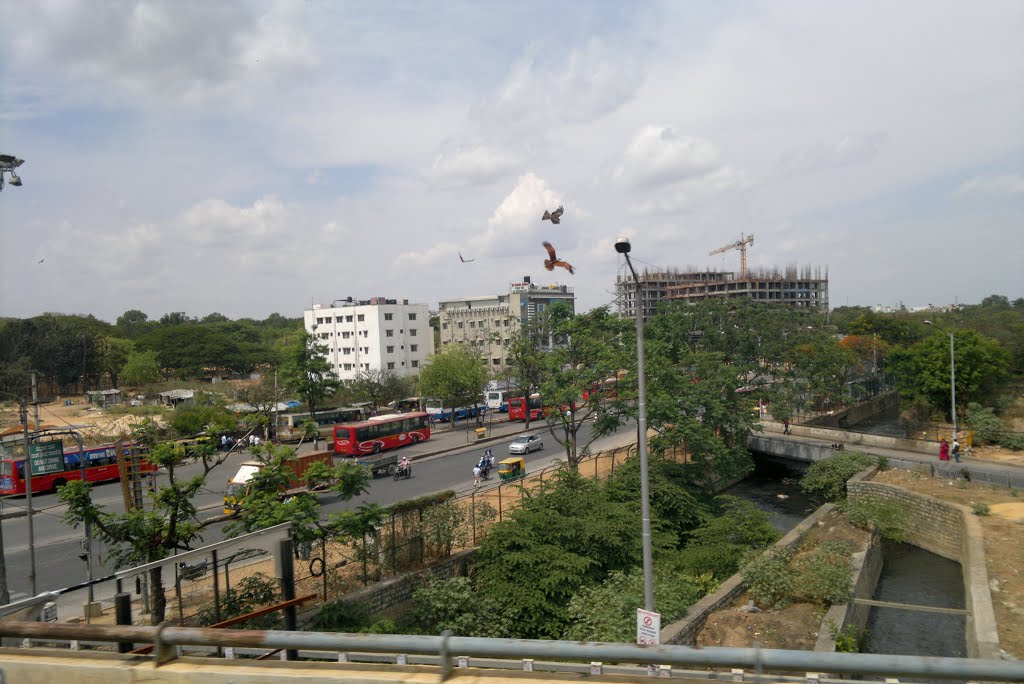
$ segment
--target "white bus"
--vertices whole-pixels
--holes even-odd
[[[369,416],[369,410],[364,407],[344,407],[340,408],[323,409],[316,412],[316,421],[320,429],[321,434],[327,439],[333,438],[333,426],[337,424],[363,421]],[[277,419],[276,432],[278,441],[285,442],[299,442],[304,434],[303,423],[311,418],[311,414],[307,411],[294,413],[278,414]]]

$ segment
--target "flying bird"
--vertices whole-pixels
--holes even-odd
[[[461,251],[458,251],[459,258],[462,263],[468,263],[474,261],[476,260],[474,259],[466,259],[461,255]]]
[[[45,258],[41,258],[37,263],[38,264],[40,264],[44,262],[45,260]]]
[[[545,268],[549,271],[553,271],[555,267],[562,267],[568,270],[570,274],[574,274],[574,269],[572,265],[565,261],[558,259],[554,248],[550,242],[544,241],[543,245],[547,251],[549,258],[544,261]]]
[[[559,224],[562,215],[564,210],[561,204],[555,211],[551,212],[545,210],[541,220],[550,220],[554,224]]]

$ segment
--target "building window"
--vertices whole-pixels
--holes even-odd
[[[388,329],[384,332],[386,333],[386,337],[390,337],[389,338],[394,336],[394,332],[392,329]]]
[[[392,345],[386,347],[386,352],[389,353],[394,353],[394,346]]]
[[[328,339],[329,335],[329,333],[320,333],[319,336],[322,339]]]
[[[369,348],[367,347],[362,347],[361,350],[362,353],[367,354],[369,353]]]
[[[335,318],[335,322],[338,323],[342,323],[343,321],[343,317],[339,315]]]
[[[352,322],[353,320],[353,319],[352,315],[348,315],[346,316],[345,317],[345,322]]]
[[[323,319],[322,317],[318,317],[316,320],[316,324],[318,325],[323,323]]]
[[[475,328],[476,326],[476,322],[474,321],[470,321],[469,323],[469,327],[471,328]]]
[[[367,363],[363,363],[362,366],[364,370],[369,370],[369,364]]]
[[[365,338],[368,337],[368,331],[366,330],[361,330],[360,332],[359,330],[359,335]]]
[[[409,313],[409,320],[411,321],[415,321],[417,318],[417,314],[415,313]]]
[[[457,323],[459,329],[461,329],[464,327],[464,323],[461,321]]]
[[[409,330],[409,335],[412,336],[416,336],[417,334],[417,329],[414,328]]]
[[[504,322],[504,326],[507,327],[510,325],[510,319],[505,319]]]
[[[419,362],[418,360],[412,360],[411,362],[411,366],[414,368],[418,368]]]
[[[501,361],[500,358],[492,358],[492,365],[497,366],[501,365]]]
[[[387,369],[392,370],[396,369],[395,368],[395,362],[388,362],[387,365]]]
[[[449,323],[445,322],[443,323],[442,324],[442,330],[447,330],[448,328],[448,324]]]
[[[385,313],[384,316],[384,320],[387,321],[391,321],[393,317],[393,313]]]
[[[343,348],[343,354],[348,355],[350,355],[352,352],[352,348]]]
[[[363,314],[358,314],[357,317],[357,321],[359,322],[363,322],[365,319],[365,315]]]
[[[351,331],[343,331],[341,334],[344,340],[345,339],[349,339],[351,335]]]
[[[349,363],[345,363],[344,366],[344,370],[349,371],[351,371],[353,366],[353,364]]]
[[[418,345],[410,345],[410,351],[413,352],[417,352],[418,350]]]

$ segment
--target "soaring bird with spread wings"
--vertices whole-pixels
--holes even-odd
[[[555,211],[551,212],[545,210],[541,220],[550,220],[554,224],[559,224],[562,215],[564,211],[563,207],[560,205]]]
[[[555,267],[562,267],[569,271],[570,274],[574,274],[574,269],[572,265],[565,261],[558,259],[554,248],[550,242],[544,241],[543,245],[547,251],[549,258],[544,261],[545,268],[549,271],[553,271]]]
[[[476,258],[470,259],[466,259],[461,255],[461,251],[458,251],[459,258],[462,263],[468,263],[476,260],[474,259]]]

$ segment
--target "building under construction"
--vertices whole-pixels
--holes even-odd
[[[815,308],[822,312],[828,312],[828,270],[818,267],[790,265],[781,270],[777,267],[747,269],[741,275],[734,272],[690,269],[684,271],[672,270],[655,272],[645,271],[639,274],[642,305],[645,319],[656,313],[658,305],[665,301],[683,301],[691,303],[712,297],[745,297],[760,302],[785,304],[798,307]],[[636,309],[636,290],[632,275],[617,276],[616,288],[619,316],[634,317]]]

